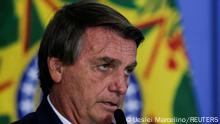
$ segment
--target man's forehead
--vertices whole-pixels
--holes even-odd
[[[92,28],[88,28],[85,33],[83,40],[84,40],[83,47],[87,50],[91,52],[93,51],[95,52],[99,52],[103,50],[113,51],[118,52],[123,52],[123,51],[131,54],[132,53],[136,53],[136,44],[134,41],[127,39],[126,39],[122,37],[116,32],[106,28],[100,27],[94,27]]]
[[[116,65],[124,65],[122,66],[136,65],[136,49],[137,51],[136,43],[127,39],[122,38],[121,36],[114,32],[110,30],[108,30],[104,28],[91,28],[87,30],[85,34],[82,38],[82,46],[80,54],[80,60],[87,60],[92,63],[97,62],[97,63],[102,62],[108,62],[113,63]]]
[[[102,43],[109,43],[114,42],[118,44],[119,45],[121,44],[119,40],[116,40],[116,38],[119,39],[124,39],[120,36],[119,35],[119,34],[112,30],[102,27],[94,27],[86,29],[85,33],[85,37],[89,44],[90,42],[92,45],[92,43],[99,45],[97,43],[101,42],[102,44],[101,43],[100,45],[104,44]]]

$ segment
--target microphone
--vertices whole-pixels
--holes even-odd
[[[114,115],[116,123],[117,124],[127,124],[125,116],[122,110],[120,109],[118,109],[114,111]]]

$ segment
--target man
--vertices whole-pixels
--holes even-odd
[[[81,2],[79,3],[67,5],[57,12],[47,27],[41,43],[38,55],[39,77],[44,96],[40,105],[34,113],[29,114],[19,121],[14,122],[18,124],[24,124],[28,123],[33,124],[62,124],[108,124],[112,123],[113,118],[113,114],[116,109],[121,107],[128,85],[128,78],[136,66],[136,50],[139,44],[143,40],[143,36],[139,30],[131,25],[126,18],[114,10],[104,5],[96,3],[89,3]]]

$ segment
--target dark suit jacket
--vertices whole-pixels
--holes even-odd
[[[27,115],[20,120],[13,123],[11,124],[62,124],[62,123],[58,117],[52,109],[47,100],[45,96],[42,101],[40,105],[37,109],[36,112],[31,113]]]

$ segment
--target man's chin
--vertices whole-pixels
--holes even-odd
[[[98,118],[97,122],[99,123],[97,124],[111,124],[113,120],[113,116],[109,115],[105,116],[101,118]]]
[[[113,116],[111,115],[109,115],[104,118],[106,119],[104,119],[102,124],[111,124],[113,121]]]
[[[113,112],[103,109],[99,109],[98,111],[98,109],[94,111],[96,112],[92,115],[90,116],[94,116],[92,117],[96,120],[97,124],[111,124],[113,122],[113,118],[114,118]]]

